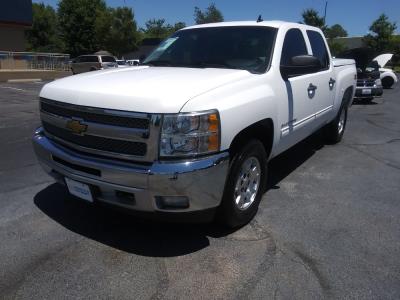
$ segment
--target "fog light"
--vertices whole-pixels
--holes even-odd
[[[156,203],[159,209],[182,209],[189,208],[189,199],[185,196],[156,196]]]

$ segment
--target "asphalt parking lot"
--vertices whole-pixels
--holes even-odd
[[[400,299],[400,86],[384,91],[384,96],[368,105],[354,104],[350,109],[346,132],[342,143],[332,146],[323,144],[318,133],[272,161],[270,167],[269,191],[265,194],[256,219],[239,231],[229,232],[215,225],[157,224],[147,221],[141,221],[107,208],[94,208],[69,196],[63,187],[56,185],[40,168],[33,153],[30,140],[33,130],[39,125],[37,96],[42,84],[35,83],[2,84],[0,90],[0,299],[93,299],[222,299],[319,299],[323,298],[348,299]]]

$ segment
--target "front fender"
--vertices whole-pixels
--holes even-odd
[[[249,78],[230,84],[223,86],[196,97],[187,102],[180,112],[189,112],[216,109],[219,111],[221,122],[221,151],[228,149],[235,137],[239,132],[257,122],[270,117],[275,125],[276,124],[277,108],[275,99],[276,95],[273,88],[273,84],[266,78],[266,74],[252,74]]]

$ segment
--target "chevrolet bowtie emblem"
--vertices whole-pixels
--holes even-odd
[[[66,124],[66,128],[72,131],[73,133],[81,135],[82,133],[86,132],[88,126],[86,124],[82,124],[81,121],[72,119],[73,120],[69,120]]]

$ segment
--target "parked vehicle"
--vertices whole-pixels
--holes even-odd
[[[127,60],[127,63],[131,66],[138,66],[140,63],[141,62],[137,59],[133,59],[131,60]]]
[[[123,68],[129,67],[130,65],[124,60],[116,60],[116,61],[118,65],[118,67]]]
[[[77,74],[86,72],[99,70],[118,67],[116,60],[113,56],[105,55],[83,55],[74,59],[71,65],[71,70],[73,74]]]
[[[382,96],[383,92],[382,81],[381,83],[380,77],[379,66],[377,62],[372,59],[374,56],[374,50],[370,48],[362,47],[364,48],[356,48],[345,51],[337,56],[340,57],[354,59],[356,63],[357,71],[357,83],[355,97],[366,102],[372,101],[374,97]]]
[[[383,88],[387,89],[392,87],[394,83],[398,83],[398,79],[396,75],[392,69],[386,68],[385,67],[388,62],[392,59],[393,55],[394,54],[381,54],[372,60],[377,62],[379,66],[380,77],[382,84]]]
[[[349,106],[355,93],[356,77],[355,61],[346,59],[332,59],[325,39],[320,29],[302,24],[272,21],[268,22],[232,22],[197,25],[180,30],[166,40],[137,68],[122,71],[88,73],[62,79],[46,84],[40,92],[41,127],[34,132],[33,143],[37,156],[44,169],[57,180],[66,185],[70,193],[90,202],[106,202],[129,210],[151,213],[156,216],[176,220],[183,216],[193,220],[200,215],[203,221],[209,221],[215,216],[227,226],[236,227],[249,222],[256,213],[266,186],[268,161],[319,129],[324,127],[326,139],[331,143],[338,143],[344,134]]]

